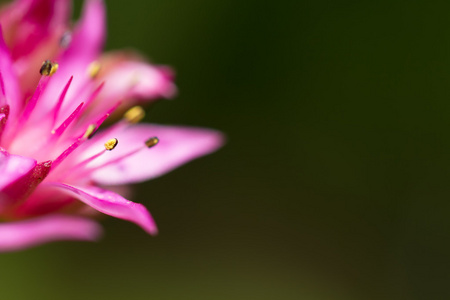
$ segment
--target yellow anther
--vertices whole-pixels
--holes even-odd
[[[149,138],[145,143],[145,145],[149,148],[150,148],[158,144],[159,140],[157,137],[151,137],[153,138]]]
[[[49,60],[47,60],[42,63],[39,73],[40,72],[41,75],[48,76],[52,76],[58,69],[59,65],[56,63]]]
[[[88,73],[91,78],[94,78],[99,74],[101,67],[100,63],[97,61],[93,61],[88,67],[87,71]]]
[[[144,109],[140,106],[135,106],[131,108],[124,114],[124,118],[130,123],[134,124],[139,122],[145,117],[145,113]]]
[[[114,149],[117,145],[118,144],[118,140],[115,138],[108,140],[104,145],[106,150],[110,151]]]
[[[90,124],[92,125],[89,125],[83,137],[88,139],[92,137],[96,129],[96,125],[94,124]]]

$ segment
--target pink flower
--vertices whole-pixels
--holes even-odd
[[[105,9],[102,0],[86,0],[81,19],[72,31],[69,25],[70,3],[66,0],[18,0],[0,10],[2,33],[0,40],[0,221],[0,251],[11,251],[59,239],[94,240],[98,238],[101,230],[92,217],[98,212],[136,223],[150,234],[155,234],[157,229],[151,215],[143,205],[131,202],[119,194],[124,185],[158,177],[191,160],[214,151],[222,145],[222,136],[219,132],[207,129],[146,124],[136,124],[143,117],[143,110],[133,105],[164,97],[172,97],[176,91],[169,67],[149,65],[133,53],[119,53],[101,54],[105,33]],[[121,120],[105,129],[97,130],[112,113],[116,118],[126,112]]]

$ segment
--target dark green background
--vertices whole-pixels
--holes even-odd
[[[151,210],[160,228],[160,235],[153,239],[136,226],[120,220],[104,220],[106,235],[100,243],[59,242],[20,252],[0,255],[0,294],[3,299],[260,299],[450,299],[450,185],[450,1],[337,1],[177,0],[107,1],[109,23],[108,50],[133,46],[159,63],[170,64],[176,69],[180,93],[175,101],[164,101],[151,108],[148,120],[160,123],[195,125],[220,129],[228,135],[227,145],[217,153],[189,164],[161,178],[136,186],[136,201],[143,203]]]

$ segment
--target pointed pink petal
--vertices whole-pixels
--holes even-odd
[[[5,152],[0,150],[0,192],[6,188],[6,187],[11,185],[18,180],[26,175],[33,170],[37,163],[34,159],[17,155],[11,155]]]
[[[14,251],[53,241],[62,240],[75,240],[94,241],[98,239],[101,233],[101,229],[98,224],[91,220],[78,217],[59,215],[51,215],[45,217],[9,223],[0,223],[0,252],[9,251]]]
[[[38,164],[34,159],[17,155],[11,155],[0,149],[0,211],[3,207],[1,206],[11,203],[17,203],[23,200],[42,182],[49,173],[51,166],[51,161],[42,162]]]
[[[110,138],[117,138],[119,142],[116,148],[112,151],[100,157],[92,162],[91,167],[99,166],[109,161],[113,161],[134,149],[143,146],[145,141],[149,138],[155,136],[159,138],[159,143],[150,149],[144,149],[125,159],[120,160],[106,166],[98,169],[92,174],[92,178],[100,184],[111,185],[140,182],[152,178],[160,176],[194,159],[212,152],[222,146],[224,138],[220,132],[208,129],[199,128],[179,127],[144,124],[140,124],[135,126],[123,127],[116,131],[96,137],[91,151],[98,151],[106,140]]]
[[[22,107],[20,100],[20,94],[17,75],[13,67],[10,51],[6,45],[1,32],[2,28],[0,26],[0,74],[1,78],[0,105],[1,106],[5,104],[5,101],[10,107],[10,118],[14,120],[16,119]]]
[[[84,102],[81,102],[79,105],[70,115],[55,131],[54,133],[56,136],[60,136],[67,128],[78,116],[84,104]]]
[[[78,53],[88,56],[92,59],[96,58],[101,51],[102,50],[106,35],[106,19],[104,2],[101,0],[86,0],[84,5],[81,19],[77,27],[74,32],[72,40],[68,50],[72,54]]]
[[[134,61],[123,61],[113,68],[103,79],[106,85],[102,97],[106,99],[131,99],[145,100],[154,99],[160,97],[169,98],[173,97],[176,92],[176,88],[171,75],[172,72],[166,67],[159,67],[151,65],[147,63]]]
[[[74,196],[81,201],[95,209],[105,214],[118,218],[130,221],[142,227],[146,231],[152,235],[157,233],[157,229],[153,219],[147,209],[141,204],[132,202],[113,192],[94,187],[86,188],[80,188],[60,183],[52,182],[45,185],[53,186]]]

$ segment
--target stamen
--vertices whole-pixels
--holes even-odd
[[[21,117],[21,119],[19,123],[22,123],[22,126],[24,121],[28,120],[31,114],[34,109],[41,94],[45,89],[49,81],[49,77],[47,76],[42,76],[31,99],[28,101]]]
[[[75,170],[82,169],[84,169],[84,166],[88,164],[90,162],[97,158],[103,154],[107,151],[107,149],[103,149],[103,150],[96,154],[86,159],[79,163],[75,166]],[[74,171],[73,169],[72,171]]]
[[[142,107],[138,106],[136,106],[131,108],[127,111],[125,113],[122,120],[110,126],[103,131],[104,134],[108,134],[115,131],[116,129],[128,124],[134,124],[138,122],[145,116],[145,112]],[[116,108],[120,106],[121,102],[118,102],[116,105],[109,110],[109,113],[112,113]]]
[[[106,119],[110,116],[110,112],[108,112],[104,115],[94,123],[93,124],[97,127],[95,128],[99,128]],[[91,136],[93,135],[89,136],[89,138],[93,137]]]
[[[116,138],[108,140],[105,144],[105,149],[89,157],[78,163],[72,168],[71,167],[71,172],[66,175],[69,175],[63,179],[71,178],[75,178],[81,174],[83,175],[88,173],[91,171],[85,166],[102,155],[107,151],[111,151],[117,146],[118,142]],[[87,172],[85,171],[88,170]]]
[[[62,91],[57,104],[55,107],[54,112],[53,118],[53,122],[52,126],[54,126],[57,119],[63,102],[67,93],[69,86],[70,86],[73,79],[73,77],[72,75]]]
[[[52,76],[57,70],[59,66],[58,64],[49,60],[47,60],[43,62],[39,72],[40,72],[41,75],[46,76]]]
[[[0,83],[1,89],[3,96],[6,96],[5,89],[5,87],[3,77],[1,71],[0,74]]]
[[[124,114],[124,118],[130,123],[134,124],[140,122],[145,116],[145,112],[141,106],[135,106],[131,108]]]
[[[100,72],[101,66],[99,62],[97,61],[93,61],[88,67],[87,73],[88,71],[88,73],[91,78],[95,78],[98,74]]]
[[[114,149],[118,144],[118,139],[116,138],[115,138],[108,140],[104,145],[106,150],[110,151]]]
[[[59,140],[63,134],[72,123],[75,120],[79,117],[82,108],[85,102],[81,102],[77,107],[57,128],[51,131],[51,135],[47,136],[47,138],[45,142],[44,140],[40,147],[35,150],[35,153],[38,153],[40,151],[45,151],[44,148],[47,149],[54,146]]]
[[[151,137],[153,138],[149,138],[145,143],[145,145],[148,147],[146,148],[151,148],[158,144],[159,143],[159,139],[156,137]]]
[[[73,143],[62,153],[54,160],[52,165],[52,169],[54,169],[67,157],[80,145],[87,139],[81,138],[79,138]]]
[[[96,124],[97,128],[117,109],[117,107],[119,107],[121,103],[121,101],[116,102],[111,108],[109,108],[103,116],[103,117],[99,119],[99,120],[91,124]],[[87,126],[87,124],[91,123],[90,120],[92,120],[90,115],[94,115],[90,110],[84,117],[88,116],[83,120],[86,122],[81,121],[80,124],[77,124],[77,127],[82,127]],[[86,107],[90,104],[87,101],[85,107]],[[97,115],[101,113],[99,113],[95,113],[95,115]]]
[[[111,114],[107,113],[100,118],[96,121],[88,126],[84,133],[79,136],[73,144],[72,144],[62,153],[53,161],[52,169],[54,169],[64,160],[76,149],[87,140],[93,136],[96,131],[109,116]]]
[[[87,128],[87,129],[83,136],[77,138],[75,142],[73,143],[54,160],[52,165],[52,169],[54,169],[67,157],[91,136],[92,136],[95,131],[97,127],[94,123]]]
[[[83,102],[79,104],[79,105],[72,113],[57,129],[52,131],[52,134],[55,136],[60,136],[65,130],[73,121],[79,114],[81,109],[84,104],[84,102]]]
[[[109,116],[111,114],[107,113],[99,119],[96,122],[89,125],[86,130],[82,135],[61,154],[53,161],[53,164],[52,169],[56,168],[58,165],[76,149],[88,139],[92,137],[96,131]]]
[[[111,160],[106,161],[99,165],[89,168],[90,167],[78,168],[77,166],[77,170],[71,172],[69,176],[71,178],[78,178],[86,176],[94,170],[102,168],[107,166],[113,164],[117,163],[145,149],[150,148],[154,146],[158,143],[159,139],[155,137],[152,137],[145,142],[144,145],[137,148],[115,158]],[[88,162],[90,162],[104,153],[107,149],[89,158],[77,165],[78,167],[81,163],[84,167]],[[108,141],[109,142],[115,139],[113,139]],[[106,149],[106,143],[105,146]]]
[[[94,134],[97,127],[95,124],[90,124],[87,129],[83,137],[83,138],[90,139]]]
[[[137,153],[145,149],[151,148],[157,144],[159,140],[157,137],[152,137],[146,141],[144,145],[124,154],[112,160],[106,162],[100,165],[93,168],[94,169],[98,169],[114,163],[116,163]]]
[[[96,99],[96,98],[102,90],[105,85],[105,82],[102,82],[91,94],[86,102],[87,104],[88,105]]]

